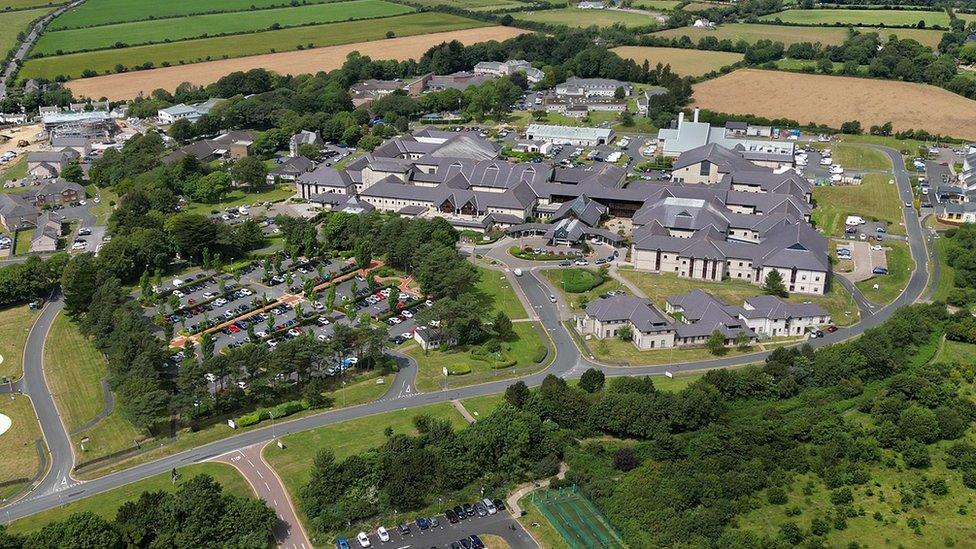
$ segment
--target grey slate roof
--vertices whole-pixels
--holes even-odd
[[[663,314],[658,311],[648,299],[633,296],[619,295],[595,300],[588,303],[586,309],[586,314],[603,322],[628,321],[634,324],[635,328],[643,332],[662,331],[668,331],[673,330],[673,325]]]
[[[746,305],[740,309],[740,314],[747,318],[767,318],[773,320],[782,320],[792,318],[822,316],[827,316],[828,312],[821,306],[811,303],[795,303],[785,302],[777,297],[768,295],[761,295],[746,299]]]
[[[585,195],[582,195],[570,201],[564,202],[556,212],[552,216],[554,220],[561,220],[571,215],[588,226],[593,227],[597,225],[604,214],[608,211],[607,207],[592,200]]]

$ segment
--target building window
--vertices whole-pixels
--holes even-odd
[[[706,160],[700,163],[700,171],[699,176],[709,176],[711,169],[711,163]]]

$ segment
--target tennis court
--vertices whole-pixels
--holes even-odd
[[[531,498],[540,511],[559,533],[571,548],[624,548],[625,546],[620,535],[595,506],[573,486],[533,493]]]

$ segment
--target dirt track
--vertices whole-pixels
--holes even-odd
[[[859,120],[866,132],[870,126],[892,121],[895,130],[924,129],[933,133],[968,139],[976,139],[976,127],[965,122],[976,120],[976,102],[931,85],[904,82],[748,69],[743,69],[694,85],[694,104],[718,112],[755,115],[771,118],[787,117],[804,124],[813,121],[837,128],[845,121]]]
[[[156,89],[163,88],[172,91],[183,81],[198,85],[206,85],[229,73],[261,67],[283,74],[297,74],[333,70],[340,67],[349,53],[356,51],[375,59],[394,59],[401,60],[420,57],[430,47],[446,41],[455,40],[468,44],[491,40],[504,40],[526,32],[516,28],[496,26],[342,45],[305,50],[261,55],[88,78],[69,81],[67,85],[75,95],[116,100],[133,98],[140,94],[147,95]]]

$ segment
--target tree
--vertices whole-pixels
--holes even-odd
[[[622,341],[631,341],[633,337],[633,331],[630,325],[625,325],[618,329],[616,333],[617,338]]]
[[[634,127],[634,116],[629,110],[625,110],[619,113],[619,120],[622,125],[626,127]]]
[[[788,297],[788,293],[781,274],[777,269],[770,270],[765,279],[762,288],[763,294],[771,295],[783,298]]]
[[[745,331],[740,331],[735,338],[735,343],[738,350],[743,352],[748,350],[750,347],[751,341],[748,335]]]
[[[310,159],[310,160],[317,161],[320,159],[321,153],[321,146],[310,143],[304,143],[299,146],[297,151],[299,156],[303,156]]]
[[[624,88],[620,86],[615,89],[614,94],[614,98],[618,100],[622,100],[626,96],[626,92]]]
[[[211,332],[205,332],[202,337],[200,342],[202,358],[206,361],[211,359],[214,357],[215,345],[215,340]]]
[[[513,323],[504,311],[499,311],[493,320],[492,325],[492,330],[499,339],[504,341],[509,339],[514,335],[513,328]]]
[[[72,160],[62,171],[60,175],[65,180],[76,183],[83,183],[84,179],[84,174],[82,169],[78,160]]]
[[[848,121],[842,123],[840,129],[842,133],[857,135],[861,134],[863,131],[860,121],[854,120],[856,121]]]
[[[633,448],[625,447],[617,450],[614,454],[614,468],[626,472],[633,470],[640,464],[637,456]]]
[[[172,216],[167,219],[164,225],[166,231],[169,235],[176,250],[183,258],[193,262],[198,262],[202,259],[203,251],[215,242],[217,235],[217,226],[208,218],[202,214],[181,213]]]
[[[255,191],[259,189],[265,185],[268,171],[264,163],[257,158],[252,156],[246,156],[234,162],[230,169],[230,174],[235,182],[239,185],[244,185]]]
[[[227,172],[215,171],[199,178],[190,185],[190,195],[195,200],[206,203],[215,203],[219,201],[229,192],[231,186],[232,178]]]
[[[167,132],[170,137],[179,142],[185,142],[193,138],[195,134],[192,123],[185,119],[180,119],[171,124]]]
[[[595,393],[603,388],[605,381],[605,374],[600,370],[593,368],[588,368],[582,375],[579,383],[579,387],[588,393]]]
[[[523,408],[528,401],[531,394],[526,384],[522,381],[518,381],[507,388],[505,392],[505,398],[508,403],[517,408]]]
[[[720,331],[716,329],[710,335],[706,343],[706,347],[713,355],[722,356],[726,354],[728,350],[725,345],[725,337]]]
[[[399,302],[400,292],[399,287],[394,286],[390,288],[390,294],[387,298],[390,313],[391,312],[395,311]]]
[[[355,247],[355,258],[357,267],[361,269],[366,269],[370,266],[372,259],[372,243],[367,239],[362,239],[357,241]]]

